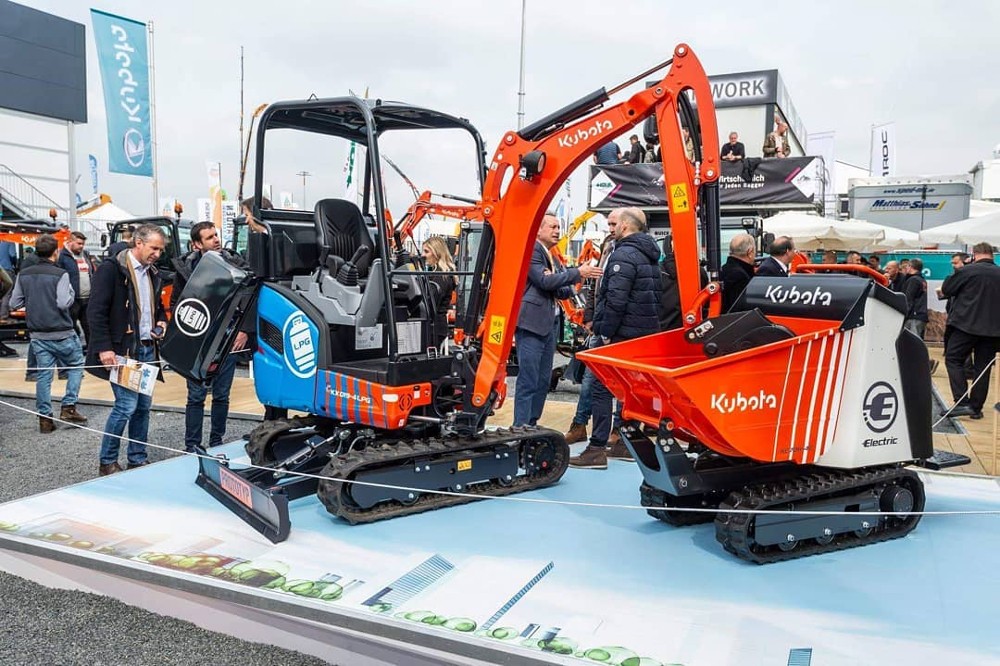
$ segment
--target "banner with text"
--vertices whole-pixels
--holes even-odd
[[[146,24],[92,9],[91,14],[104,93],[108,142],[108,164],[110,172],[149,177],[153,176],[149,83]]]
[[[724,207],[759,206],[779,204],[812,207],[822,202],[824,189],[824,169],[822,157],[806,157],[779,159],[750,158],[734,162],[723,162],[719,182],[720,204]],[[628,165],[594,165],[590,167],[589,206],[592,210],[604,211],[623,206],[634,206],[642,208],[667,208],[666,194],[661,163]]]
[[[880,125],[873,125],[872,130],[870,164],[870,175],[876,177],[895,176],[896,172],[895,148],[896,144],[895,129],[895,123],[888,123]]]

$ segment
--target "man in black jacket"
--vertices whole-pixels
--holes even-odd
[[[756,254],[756,246],[755,239],[750,234],[738,234],[730,240],[729,256],[720,271],[720,281],[722,285],[722,313],[728,312],[745,289],[750,280],[754,275],[754,262]]]
[[[989,389],[990,365],[1000,346],[1000,268],[994,262],[993,247],[988,243],[978,243],[973,248],[973,263],[965,266],[946,278],[941,287],[942,294],[949,299],[948,325],[951,329],[945,351],[945,360],[954,401],[958,406],[951,411],[951,416],[968,416],[980,420]],[[975,381],[969,392],[963,365],[971,351]]]
[[[36,410],[39,415],[39,428],[41,433],[52,433],[56,428],[52,419],[51,388],[54,366],[68,369],[67,387],[61,403],[60,420],[84,424],[88,420],[75,409],[82,380],[83,352],[69,312],[75,297],[67,272],[55,265],[52,260],[58,247],[56,239],[51,234],[42,234],[36,242],[36,253],[40,261],[19,273],[10,301],[12,309],[26,308],[26,323],[31,336],[31,348],[38,367],[36,385]]]
[[[125,357],[146,363],[158,362],[156,344],[162,337],[167,322],[160,296],[162,281],[154,264],[164,250],[166,242],[163,230],[155,224],[143,224],[136,229],[132,239],[132,246],[106,259],[95,274],[88,311],[89,324],[92,338],[88,346],[87,361],[88,371],[105,380],[110,379],[110,371],[118,362],[118,357]],[[145,442],[147,438],[151,397],[112,383],[115,401],[105,426],[101,446],[99,472],[102,476],[122,471],[118,459],[121,435],[128,426],[128,469],[148,465]]]
[[[923,340],[928,319],[927,304],[927,284],[922,274],[923,266],[922,260],[918,258],[913,258],[906,271],[907,275],[903,283],[902,292],[906,296],[907,312],[904,322],[904,329],[908,330]]]
[[[246,349],[249,335],[254,332],[254,317],[245,316],[240,330],[237,334],[230,353],[220,365],[211,382],[212,401],[208,447],[220,445],[225,434],[229,408],[229,398],[237,362],[237,353]],[[246,266],[246,262],[237,255],[228,250],[224,250],[215,225],[210,222],[199,222],[192,227],[190,234],[193,250],[187,254],[174,260],[175,273],[170,305],[176,316],[176,306],[188,281],[205,253],[212,251],[220,253],[224,260],[241,268]],[[193,453],[202,441],[205,402],[209,386],[187,379],[187,397],[185,417],[185,450]]]
[[[791,262],[795,255],[795,249],[793,240],[786,236],[780,236],[773,241],[768,251],[770,256],[764,259],[761,263],[756,272],[757,276],[778,277],[784,277],[788,275],[791,266]]]
[[[654,239],[646,233],[645,213],[636,208],[625,208],[612,212],[618,215],[617,239],[615,248],[608,260],[601,280],[597,297],[593,330],[603,344],[628,340],[659,332],[659,314],[661,299],[660,248]],[[606,449],[611,430],[613,396],[600,381],[595,381],[593,388],[593,406],[594,428],[587,448],[579,455],[570,459],[570,465],[579,468],[606,469],[608,454]]]
[[[70,283],[76,296],[75,302],[71,311],[71,315],[83,334],[85,343],[89,343],[90,335],[87,320],[87,311],[90,295],[92,279],[96,271],[96,265],[91,255],[85,249],[86,237],[81,231],[73,231],[59,254],[55,264],[65,270],[69,277]]]

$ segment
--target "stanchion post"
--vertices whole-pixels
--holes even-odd
[[[1000,404],[1000,352],[995,357],[994,361],[993,375],[994,379],[993,396],[994,400],[993,409],[993,429],[992,452],[992,475],[997,476],[997,461],[998,419],[1000,419],[1000,410],[997,409]]]

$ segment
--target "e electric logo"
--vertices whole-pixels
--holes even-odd
[[[867,427],[873,432],[882,433],[888,430],[895,422],[899,408],[899,400],[893,387],[885,382],[877,382],[870,387],[866,393],[863,402],[863,418]]]

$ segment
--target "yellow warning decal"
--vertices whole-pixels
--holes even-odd
[[[503,316],[492,316],[490,322],[489,341],[494,344],[501,344],[504,334],[506,322],[506,318]]]
[[[686,212],[690,210],[687,185],[686,183],[671,184],[669,189],[670,195],[670,204],[671,212],[677,213]]]
[[[472,466],[472,459],[462,460],[457,462],[457,471],[461,472],[462,471],[466,471],[471,470]]]

